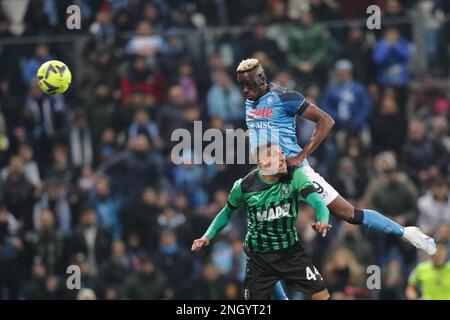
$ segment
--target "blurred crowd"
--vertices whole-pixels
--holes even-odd
[[[450,137],[448,18],[450,7],[447,1],[404,1],[288,0],[220,1],[125,0],[103,1],[30,0],[17,3],[0,0],[0,299],[242,299],[245,258],[242,248],[247,219],[242,209],[205,252],[195,255],[189,251],[193,240],[201,236],[219,210],[225,205],[231,185],[251,169],[251,165],[174,165],[171,160],[172,131],[182,127],[193,133],[193,122],[201,119],[204,129],[245,128],[243,98],[234,80],[234,70],[240,59],[257,56],[273,83],[302,92],[308,101],[319,106],[336,120],[332,133],[308,160],[354,206],[376,209],[403,225],[417,225],[444,246],[450,239],[450,202],[449,179]],[[318,237],[310,227],[315,213],[305,205],[299,210],[298,233],[323,276],[334,299],[400,299],[416,297],[406,293],[409,273],[427,258],[397,238],[332,219],[333,229],[327,238]],[[59,96],[45,95],[33,81],[40,63],[56,58],[69,64],[74,80],[67,94]],[[417,49],[411,23],[411,12],[421,12],[425,18],[427,71],[418,73],[414,66]],[[333,22],[364,17],[369,4],[378,4],[388,24],[380,30],[366,30],[365,25]],[[82,14],[82,30],[68,30],[65,25],[67,5],[79,4]],[[367,265],[378,264],[383,272],[380,291],[366,288]],[[68,265],[80,266],[82,290],[68,290],[66,284]],[[298,142],[305,145],[314,129],[314,123],[297,118]],[[56,35],[73,33],[83,37],[82,47],[75,56],[73,43],[49,40]],[[30,36],[42,36],[42,41],[29,43],[4,42]],[[193,151],[182,155],[192,160],[200,156]],[[302,299],[302,295],[288,290],[289,297]],[[227,31],[229,26],[238,26],[238,32]],[[205,32],[214,27],[215,34]]]

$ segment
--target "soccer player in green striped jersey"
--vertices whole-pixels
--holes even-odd
[[[258,150],[256,155],[258,168],[250,173],[245,177],[236,181],[230,193],[227,204],[218,214],[202,238],[195,240],[191,249],[196,252],[207,246],[217,233],[226,226],[240,205],[245,205],[248,224],[248,231],[245,237],[244,248],[248,258],[246,269],[245,284],[245,299],[269,299],[272,289],[277,281],[284,279],[287,285],[304,293],[314,299],[328,299],[329,295],[323,279],[306,254],[303,245],[299,240],[295,225],[298,213],[297,206],[300,200],[306,201],[317,211],[317,220],[314,224],[315,229],[325,237],[331,226],[329,222],[329,210],[312,184],[301,169],[297,168],[294,172],[288,172],[285,156],[278,145],[269,143]]]

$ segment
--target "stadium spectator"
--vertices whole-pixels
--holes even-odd
[[[39,68],[43,63],[54,58],[50,53],[50,50],[48,46],[44,44],[38,44],[35,49],[34,56],[27,61],[23,69],[22,78],[25,87],[27,87],[36,79],[36,75]]]
[[[178,77],[176,82],[182,87],[184,93],[185,99],[188,104],[193,104],[198,102],[199,98],[199,91],[196,77],[195,77],[193,64],[187,61],[180,64],[178,71]]]
[[[80,224],[72,233],[69,237],[68,242],[68,252],[74,256],[82,254],[85,257],[81,260],[86,263],[87,267],[86,275],[93,278],[97,275],[100,265],[102,262],[107,260],[111,253],[112,235],[108,229],[101,228],[97,223],[97,218],[95,208],[88,205],[81,209],[80,218]]]
[[[167,274],[167,290],[171,291],[172,299],[187,299],[191,297],[191,289],[194,283],[195,278],[194,261],[192,254],[186,247],[178,242],[176,233],[167,229],[161,232],[159,246],[155,254],[155,261],[157,266]],[[184,268],[180,268],[181,264]]]
[[[421,119],[427,119],[431,114],[432,116],[433,109],[438,99],[444,99],[446,96],[445,90],[444,90],[436,83],[436,79],[430,74],[425,74],[421,80],[421,85],[413,92],[414,106],[414,116],[415,116]]]
[[[96,210],[97,215],[98,225],[102,228],[109,229],[112,233],[114,240],[122,240],[122,228],[121,224],[119,220],[119,213],[120,205],[116,199],[112,195],[110,183],[106,177],[99,177],[95,183],[95,193],[92,200],[94,206]]]
[[[66,146],[62,144],[58,144],[53,147],[52,154],[52,163],[46,172],[45,179],[48,180],[53,180],[59,184],[63,187],[68,188],[71,184],[76,173],[71,166],[70,161],[70,156],[68,150]]]
[[[120,218],[123,224],[127,213],[139,203],[140,196],[145,187],[149,186],[159,187],[160,183],[160,174],[162,169],[157,161],[146,136],[142,135],[138,135],[137,137],[129,141],[127,150],[126,150],[104,166],[100,171],[107,175],[110,179],[113,189],[122,207]]]
[[[23,246],[22,242],[17,235],[19,226],[18,222],[3,204],[0,205],[0,287],[1,299],[18,299],[19,295],[19,256],[22,250]]]
[[[161,146],[162,142],[160,140],[158,128],[155,122],[151,120],[149,115],[146,110],[141,109],[136,111],[135,113],[133,122],[131,122],[128,132],[129,139],[133,139],[137,136],[141,134],[146,136],[152,145]]]
[[[141,300],[153,300],[166,298],[167,278],[163,271],[155,266],[155,260],[150,258],[149,256],[144,256],[140,258],[140,263],[138,270],[134,271],[128,276],[125,279],[121,293],[122,298],[126,299]]]
[[[356,168],[355,164],[352,159],[347,157],[342,157],[344,158],[339,159],[338,166],[336,173],[333,179],[333,184],[337,191],[338,190],[341,195],[350,201],[353,202],[360,198],[363,194],[365,187],[367,183],[367,177],[365,173],[357,168]]]
[[[121,89],[123,93],[122,99],[124,104],[126,105],[131,102],[133,94],[138,93],[143,94],[145,98],[149,99],[149,104],[152,105],[158,103],[162,103],[164,100],[164,88],[166,79],[163,73],[159,70],[157,65],[149,66],[143,56],[135,56],[132,60],[129,66],[128,71],[121,79]]]
[[[353,67],[353,75],[355,80],[363,83],[367,83],[372,80],[374,80],[372,75],[371,48],[366,38],[364,31],[359,27],[355,26],[351,27],[348,33],[347,39],[344,46],[342,46],[340,55],[341,55],[343,59],[348,59],[352,63]]]
[[[441,116],[435,116],[432,120],[432,138],[437,141],[444,146],[447,152],[450,152],[450,138],[448,134],[448,121],[445,117]]]
[[[403,143],[406,137],[407,127],[407,119],[405,115],[401,114],[397,103],[394,97],[386,96],[383,97],[379,106],[375,110],[370,122],[371,136],[372,140],[371,151],[376,154],[382,151],[392,151],[397,154],[401,154]]]
[[[99,83],[92,84],[93,88],[88,100],[83,106],[83,111],[87,116],[94,144],[94,148],[98,148],[102,132],[108,128],[114,127],[117,132],[124,131],[129,117],[120,102],[114,96],[114,88],[106,82],[97,82]]]
[[[217,267],[221,274],[225,275],[229,279],[233,279],[239,282],[243,282],[244,280],[245,272],[246,256],[243,250],[243,242],[239,239],[233,238],[235,239],[224,241],[219,241],[214,244],[212,249],[211,258],[212,263]]]
[[[33,193],[34,193],[34,187],[26,178],[24,172],[24,161],[18,156],[15,155],[9,158],[9,173],[2,182],[1,186],[3,195],[4,203],[8,209],[19,222],[23,226],[24,230],[29,230],[33,228],[32,217],[32,210],[35,200]]]
[[[89,30],[90,34],[92,34],[97,42],[104,44],[109,45],[113,44],[115,39],[116,33],[116,29],[113,23],[112,18],[109,12],[105,10],[101,10],[96,14],[94,22],[90,25]]]
[[[96,159],[95,163],[97,164],[104,165],[112,161],[119,152],[119,145],[118,147],[116,132],[110,127],[102,131],[99,144],[96,151]]]
[[[113,54],[113,47],[99,47],[94,51],[86,54],[87,58],[86,64],[84,70],[83,75],[79,82],[80,96],[86,104],[90,103],[92,98],[96,93],[98,84],[102,84],[108,87],[111,92],[108,93],[117,95],[121,92],[116,90],[120,87],[120,79],[118,70],[115,66],[117,62]],[[95,107],[95,103],[92,103],[92,107]]]
[[[287,56],[288,65],[291,69],[296,71],[296,75],[304,81],[302,78],[306,77],[315,79],[322,83],[323,73],[328,64],[328,54],[327,56],[329,34],[327,29],[320,22],[315,22],[312,13],[308,10],[301,10],[297,18],[299,23],[291,29],[288,34],[289,44],[289,50]]]
[[[86,115],[82,112],[78,112],[73,115],[72,126],[71,124],[70,130],[69,134],[70,152],[71,163],[75,169],[79,169],[86,165],[91,165],[93,162],[93,141],[90,129],[87,120]]]
[[[42,268],[50,274],[60,274],[65,272],[65,242],[64,234],[57,228],[54,213],[48,209],[42,209],[39,216],[39,223],[35,230],[29,231],[23,236],[24,248],[24,257],[29,266],[40,269],[36,271],[42,271]],[[35,262],[38,258],[39,263]]]
[[[100,292],[102,293],[101,298],[105,298],[109,295],[113,295],[118,296],[120,288],[124,280],[131,271],[131,263],[130,259],[126,255],[126,248],[124,243],[120,241],[113,241],[111,249],[111,257],[107,260],[103,262],[100,268],[99,275],[99,282]],[[113,292],[107,294],[108,290]]]
[[[358,226],[346,223],[341,224],[341,225],[339,234],[334,245],[333,245],[331,250],[333,250],[333,247],[343,247],[347,249],[352,252],[359,263],[364,267],[371,265],[374,261],[375,256],[372,244],[363,236],[362,231]]]
[[[56,229],[66,235],[71,231],[71,226],[72,222],[71,211],[67,194],[63,186],[55,180],[47,180],[45,184],[43,192],[34,207],[33,215],[34,229],[39,230],[41,226],[42,215],[50,211],[52,215],[54,215]]]
[[[26,143],[21,143],[18,148],[18,152],[19,156],[23,159],[24,163],[24,173],[28,181],[33,184],[34,187],[39,188],[41,184],[41,178],[38,166],[34,158],[32,146]]]
[[[408,179],[405,180],[405,176],[400,172],[398,168],[392,167],[384,170],[385,180],[379,184],[372,196],[371,201],[375,209],[386,213],[387,216],[398,223],[406,226],[415,225],[417,218],[417,211],[416,202],[417,192]],[[376,250],[378,250],[377,254],[382,264],[399,255],[403,257],[405,263],[409,263],[416,258],[415,251],[411,251],[409,247],[405,246],[403,241],[390,235],[381,235],[378,240]],[[379,235],[373,235],[375,238]]]
[[[336,63],[335,68],[338,83],[328,86],[325,90],[321,105],[326,113],[332,116],[336,123],[336,129],[343,129],[347,131],[358,131],[364,128],[367,124],[371,111],[371,105],[366,88],[359,82],[352,80],[352,71],[353,67],[350,61],[346,60],[341,60]]]
[[[46,281],[47,272],[45,266],[42,261],[38,256],[37,258],[32,261],[31,276],[25,285],[23,291],[24,291],[24,295],[26,299],[31,300],[46,299],[45,279]]]
[[[409,124],[407,141],[404,143],[402,153],[403,163],[408,173],[418,185],[426,185],[430,182],[432,178],[439,175],[439,168],[437,164],[437,158],[433,146],[425,134],[425,129],[423,123],[417,121],[413,121]]]
[[[160,215],[158,216],[157,221],[159,227],[158,230],[169,230],[173,232],[177,237],[181,245],[185,246],[189,246],[191,242],[191,232],[190,223],[184,214],[175,210],[173,207],[164,208]]]
[[[148,57],[150,59],[154,59],[154,56],[160,51],[163,44],[163,40],[160,35],[154,33],[153,27],[150,22],[146,20],[143,20],[138,23],[136,30],[136,35],[131,38],[127,46],[127,52],[131,54],[135,54]]]
[[[136,233],[141,241],[143,246],[149,253],[156,249],[159,238],[160,229],[157,220],[161,210],[157,193],[153,187],[146,187],[142,193],[140,204],[136,210],[136,216],[135,221],[131,227],[132,231]]]
[[[450,224],[450,195],[448,183],[442,178],[438,178],[433,183],[430,189],[422,196],[418,199],[417,203],[419,214],[418,224],[421,229],[428,234],[434,234],[440,224]]]
[[[329,292],[333,296],[337,292],[341,292],[345,293],[350,287],[359,287],[363,284],[364,276],[364,271],[362,265],[358,263],[353,253],[347,249],[342,247],[338,247],[330,253],[323,269],[323,276],[327,284]]]
[[[404,299],[404,293],[401,288],[405,280],[404,273],[402,266],[399,260],[392,259],[394,260],[389,261],[382,271],[382,276],[381,289],[379,295],[379,299],[384,300],[399,300]]]
[[[168,90],[168,103],[163,106],[159,111],[156,119],[160,133],[162,139],[168,144],[166,147],[170,147],[171,135],[174,130],[178,128],[183,128],[184,122],[183,115],[183,111],[186,106],[186,103],[182,87],[179,85],[173,85]]]
[[[384,32],[383,38],[376,43],[373,49],[372,59],[377,66],[378,73],[377,80],[378,84],[383,87],[390,86],[396,87],[399,94],[399,101],[406,101],[407,95],[407,86],[410,82],[410,76],[408,68],[408,65],[411,58],[411,44],[405,39],[402,36],[397,28],[393,26],[389,26]]]
[[[207,97],[208,111],[210,117],[217,117],[223,120],[227,124],[236,127],[240,127],[244,114],[244,110],[242,106],[243,101],[243,97],[235,83],[234,84],[226,72],[219,72],[217,75],[214,85],[209,89]]]
[[[220,300],[225,298],[225,277],[221,276],[219,270],[212,264],[207,264],[203,266],[201,279],[195,284],[196,290],[196,294],[195,299],[206,300]]]
[[[244,41],[243,42],[241,56],[244,59],[248,57],[253,56],[257,52],[264,52],[270,60],[274,62],[278,66],[282,65],[284,58],[284,54],[279,48],[277,42],[273,40],[268,38],[268,32],[266,24],[259,23],[254,26],[252,32],[252,36]]]
[[[25,109],[23,117],[23,122],[26,129],[27,137],[34,148],[34,152],[41,174],[45,176],[46,172],[45,169],[50,159],[49,158],[51,148],[56,139],[62,135],[66,125],[66,120],[64,98],[61,96],[54,96],[44,95],[36,83],[30,87],[30,91],[25,103]]]

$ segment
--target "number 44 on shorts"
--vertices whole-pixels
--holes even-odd
[[[312,280],[316,281],[317,279],[317,275],[322,281],[323,279],[322,277],[316,268],[314,266],[314,273],[309,266],[307,267],[306,268],[306,276],[307,280]]]

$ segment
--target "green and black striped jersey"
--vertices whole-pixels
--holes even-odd
[[[296,229],[296,223],[298,212],[298,202],[301,200],[306,201],[306,197],[310,194],[315,192],[313,185],[299,167],[294,172],[292,179],[283,180],[273,183],[269,183],[263,180],[259,169],[254,170],[245,177],[236,181],[230,193],[227,205],[232,209],[236,209],[243,204],[246,210],[247,216],[248,231],[245,238],[244,246],[249,250],[255,252],[271,252],[290,247],[298,241],[298,235]]]

